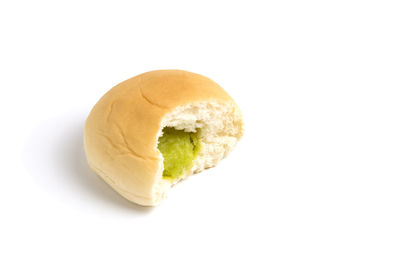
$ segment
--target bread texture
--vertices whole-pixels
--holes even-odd
[[[159,204],[173,185],[190,175],[214,166],[231,151],[243,134],[242,116],[237,104],[217,83],[201,75],[181,70],[158,70],[141,74],[125,81],[112,88],[94,106],[86,121],[84,131],[84,140],[85,150],[89,166],[113,188],[127,199],[140,205],[151,206]],[[193,167],[180,177],[174,180],[163,179],[163,156],[157,148],[159,138],[162,134],[163,127],[170,127],[188,132],[195,132],[199,130],[200,151],[193,163]]]

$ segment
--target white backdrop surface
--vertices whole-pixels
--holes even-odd
[[[0,2],[0,114],[2,129],[0,133],[1,178],[0,193],[0,265],[331,265],[400,265],[400,7],[398,1],[349,1],[4,1]],[[139,207],[123,199],[88,169],[82,145],[83,123],[93,105],[112,86],[135,75],[154,69],[183,69],[209,76],[225,88],[238,103],[244,114],[246,133],[236,150],[217,167],[191,177],[174,188],[161,206],[154,208]]]

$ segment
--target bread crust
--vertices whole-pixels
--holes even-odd
[[[110,89],[95,105],[87,118],[84,129],[84,145],[89,166],[112,187],[123,196],[129,200],[141,205],[156,205],[158,200],[153,194],[155,183],[161,178],[162,170],[162,157],[157,148],[157,140],[161,127],[163,117],[177,107],[201,101],[214,101],[222,104],[235,103],[230,96],[216,83],[208,78],[198,74],[180,70],[158,70],[144,73],[127,80]]]

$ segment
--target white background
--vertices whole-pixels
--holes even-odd
[[[398,1],[347,1],[160,1],[1,1],[0,6],[1,179],[0,188],[0,265],[324,265],[400,265],[400,10]],[[186,180],[175,187],[161,206],[154,208],[139,207],[123,199],[88,169],[82,146],[83,123],[91,108],[106,91],[119,82],[146,71],[171,68],[188,70],[208,76],[220,84],[236,99],[244,114],[246,133],[236,150],[216,167]]]

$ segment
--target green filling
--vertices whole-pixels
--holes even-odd
[[[173,180],[181,176],[193,166],[193,161],[196,157],[198,153],[200,148],[200,144],[198,138],[198,132],[193,133],[191,132],[185,132],[182,130],[177,130],[173,128],[167,127],[163,129],[163,135],[159,139],[158,148],[162,154],[164,159],[164,165],[163,178],[166,179]]]

